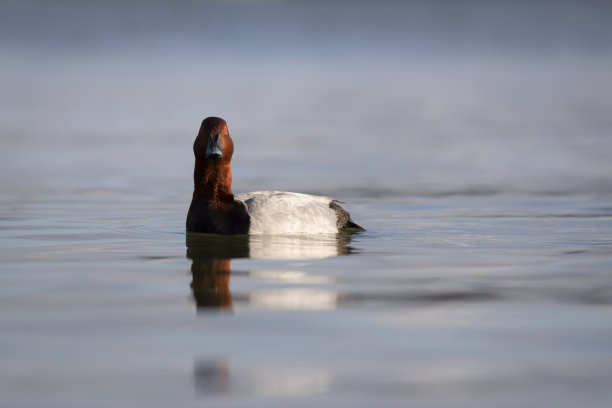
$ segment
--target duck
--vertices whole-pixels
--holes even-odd
[[[291,192],[273,191],[258,191],[234,195],[232,191],[232,178],[231,163],[234,150],[234,144],[224,119],[210,116],[203,120],[193,146],[195,159],[194,176],[194,190],[186,221],[186,232],[222,234],[316,234],[365,231],[353,221],[349,213],[340,206],[340,202],[330,197]]]

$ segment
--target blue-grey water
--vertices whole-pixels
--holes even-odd
[[[221,2],[189,1],[3,1],[0,18],[0,407],[220,406],[227,407],[514,407],[518,406],[609,407],[612,400],[612,37],[612,6],[606,1],[322,2],[289,1]],[[367,231],[352,235],[223,237],[185,234],[184,222],[192,191],[193,143],[200,121],[211,114],[226,118],[234,143],[234,193],[274,188],[337,197]]]

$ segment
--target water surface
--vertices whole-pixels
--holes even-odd
[[[612,399],[612,177],[612,96],[609,6],[608,2],[357,2],[261,2],[254,3],[160,2],[8,2],[1,16],[0,185],[0,405],[9,407],[206,406],[248,407],[383,406],[513,407],[518,406],[607,407]],[[350,235],[221,237],[185,233],[184,222],[192,190],[192,144],[201,119],[212,114],[226,118],[235,143],[234,192],[277,189],[338,197],[366,232]]]

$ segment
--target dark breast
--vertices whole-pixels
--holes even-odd
[[[212,206],[208,203],[192,203],[187,216],[186,225],[187,232],[215,233],[220,234],[248,234],[250,223],[250,219],[244,203],[234,201],[233,205],[223,208]]]

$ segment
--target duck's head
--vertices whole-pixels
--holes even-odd
[[[218,117],[207,117],[202,123],[193,147],[196,160],[203,160],[206,166],[210,165],[214,166],[225,165],[230,164],[234,148],[232,139],[229,134],[226,121]]]

